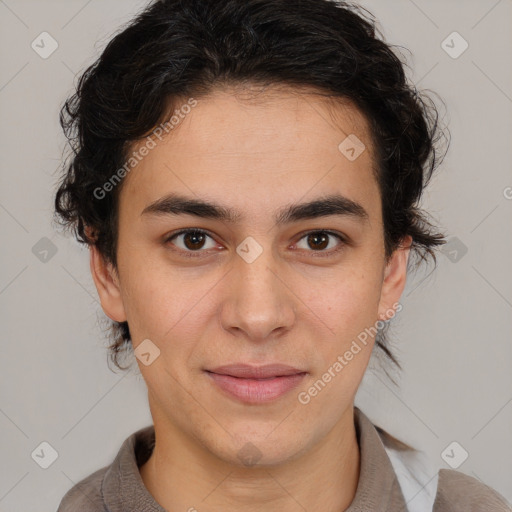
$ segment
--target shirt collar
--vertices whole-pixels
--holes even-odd
[[[408,510],[396,476],[381,439],[370,419],[358,408],[354,406],[354,420],[360,452],[360,474],[356,493],[352,502],[345,512],[367,512],[372,509],[380,512],[396,512]],[[154,499],[145,486],[139,472],[139,468],[151,455],[155,441],[155,433],[153,425],[137,431],[125,440],[114,461],[105,473],[102,484],[103,498],[109,512],[138,512],[142,510],[150,512],[167,512]]]
[[[354,416],[356,432],[360,451],[360,470],[359,481],[353,501],[345,512],[367,512],[371,510],[377,510],[381,512],[398,512],[407,510],[406,503],[394,470],[379,434],[370,419],[358,408],[354,406]]]
[[[152,425],[139,430],[126,439],[122,445],[114,461],[104,475],[102,486],[102,493],[104,502],[109,512],[139,512],[143,511],[154,512],[167,512],[164,508],[160,506],[146,488],[139,472],[139,467],[148,460],[153,450],[155,442],[155,433],[154,426]]]

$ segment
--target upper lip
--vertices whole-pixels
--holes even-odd
[[[260,379],[272,377],[285,376],[303,373],[307,373],[305,370],[301,370],[291,366],[282,364],[270,364],[259,366],[255,366],[239,363],[237,364],[223,365],[207,371],[213,373],[241,378],[254,379]]]

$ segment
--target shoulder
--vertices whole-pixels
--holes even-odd
[[[66,493],[62,499],[57,512],[106,512],[101,490],[102,482],[105,474],[109,467],[109,465],[96,471],[76,484]]]
[[[408,506],[408,512],[422,512],[428,510],[435,512],[480,512],[484,510],[488,512],[512,512],[512,508],[505,498],[495,490],[474,477],[453,469],[438,469],[433,466],[429,458],[422,452],[415,450],[398,450],[388,442],[386,447],[386,451],[391,462]]]
[[[491,512],[512,512],[512,508],[503,497],[496,491],[475,478],[458,471],[450,469],[440,469],[439,473],[438,488],[433,512],[477,512],[484,510]]]
[[[399,441],[382,429],[372,424],[378,434],[403,494],[404,501],[407,505],[407,512],[423,512],[427,511],[438,512],[512,512],[511,504],[499,493],[479,480],[459,471],[451,469],[439,469],[424,452],[410,447]],[[370,420],[359,411],[356,419],[366,428]]]
[[[62,499],[57,512],[107,512],[111,510],[126,510],[125,504],[134,498],[144,501],[151,498],[141,480],[138,467],[148,459],[153,449],[155,440],[154,428],[152,425],[140,429],[125,439],[112,463],[101,468],[78,482],[66,493]]]

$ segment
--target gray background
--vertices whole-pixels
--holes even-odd
[[[0,381],[0,430],[1,434],[0,512],[55,510],[62,496],[74,483],[112,461],[123,440],[137,429],[151,423],[144,384],[135,365],[131,373],[114,373],[108,368],[100,323],[103,317],[89,271],[87,251],[70,238],[56,232],[51,223],[52,203],[64,142],[58,123],[58,109],[72,89],[75,74],[92,62],[114,31],[146,3],[133,0],[46,1],[0,0],[1,75],[0,82],[0,138],[2,145],[0,203],[2,238],[0,289],[1,336]],[[452,139],[450,151],[423,202],[452,239],[435,272],[425,279],[432,268],[411,275],[402,302],[405,307],[394,322],[394,346],[405,370],[395,388],[378,368],[367,372],[356,403],[376,422],[401,439],[425,449],[436,468],[449,468],[440,453],[455,440],[470,454],[458,470],[481,479],[512,501],[512,314],[510,213],[512,207],[511,144],[512,136],[511,0],[447,1],[362,1],[376,16],[388,42],[408,48],[409,77],[422,88],[434,89],[446,102]],[[42,469],[30,455],[45,440],[58,452],[58,457],[48,469]],[[440,43],[456,30],[470,45],[457,59],[447,54]],[[30,45],[45,30],[58,42],[58,49],[45,60]],[[461,48],[461,40],[448,41],[455,51]]]

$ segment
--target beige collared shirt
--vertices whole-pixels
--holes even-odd
[[[91,474],[69,490],[62,500],[57,512],[167,512],[155,500],[144,485],[138,469],[151,455],[155,443],[154,427],[150,426],[139,430],[126,439],[122,445],[113,463]],[[355,496],[351,504],[345,512],[410,512],[403,491],[380,435],[368,417],[355,406],[354,417],[361,458],[360,476]],[[438,483],[432,509],[429,505],[425,512],[512,512],[512,508],[501,495],[478,480],[456,470],[440,469],[438,475]]]

